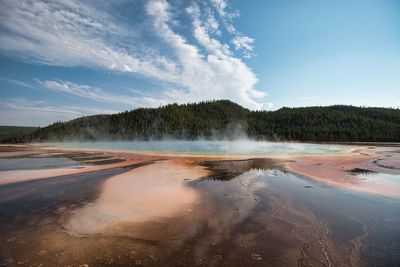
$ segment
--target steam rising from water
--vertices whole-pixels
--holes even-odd
[[[260,141],[244,140],[226,141],[212,141],[208,140],[188,141],[169,140],[159,141],[132,141],[88,142],[73,142],[49,143],[49,145],[53,145],[61,147],[94,149],[101,149],[146,152],[163,153],[196,154],[236,155],[270,155],[315,154],[336,153],[348,149],[348,147],[337,145],[315,144],[293,143],[281,143]]]

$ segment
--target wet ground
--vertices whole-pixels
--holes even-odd
[[[149,161],[126,168],[117,168],[0,185],[0,266],[307,266],[400,266],[400,199],[343,189],[285,171],[279,162],[269,159],[251,159],[244,160],[197,161],[197,165],[209,170],[210,174],[200,178],[184,180],[184,185],[199,194],[199,200],[179,214],[151,219],[145,222],[121,221],[110,230],[82,235],[72,233],[66,228],[74,211],[93,205],[102,193],[104,183],[118,176],[144,167],[161,166]],[[79,165],[89,161],[101,161],[111,159],[98,154],[56,154],[47,157],[44,168],[51,162],[55,168],[70,160]],[[397,175],[365,172],[360,169],[351,174],[361,179],[383,179],[398,182]],[[55,166],[53,159],[60,159]],[[40,169],[40,164],[33,167]]]
[[[75,166],[77,167],[82,164],[67,158],[57,157],[30,156],[32,157],[14,158],[4,158],[0,159],[0,170],[4,171],[9,170],[28,170],[43,169],[47,169],[63,167],[68,167]]]

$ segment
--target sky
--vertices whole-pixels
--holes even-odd
[[[252,110],[276,110],[284,106],[291,107],[342,104],[365,106],[400,107],[400,0],[205,0],[117,0],[111,1],[41,0],[0,0],[0,125],[46,126],[56,121],[65,121],[86,115],[115,113],[142,107],[157,107],[171,103],[183,103],[222,99],[228,99]]]

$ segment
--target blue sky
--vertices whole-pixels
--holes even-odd
[[[182,103],[216,99],[229,99],[250,109],[274,110],[284,106],[302,106],[344,104],[371,106],[400,107],[400,1],[396,0],[313,0],[277,0],[273,1],[213,0],[157,0],[75,1],[71,0],[25,1],[3,0],[0,5],[0,125],[45,125],[60,120],[64,121],[85,115],[112,113],[142,107],[156,107],[172,102]]]

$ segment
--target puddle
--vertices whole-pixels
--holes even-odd
[[[66,167],[82,165],[82,163],[63,157],[26,157],[22,158],[18,158],[8,159],[0,158],[0,171],[19,170],[31,170],[48,169]]]

